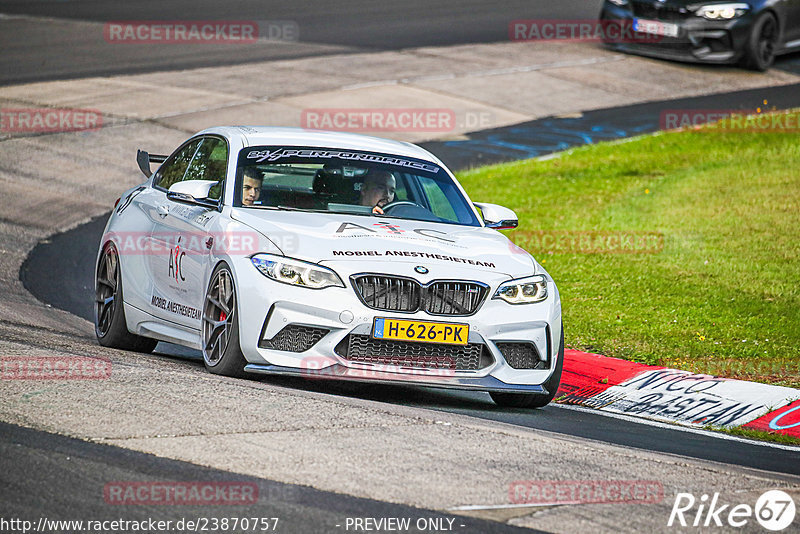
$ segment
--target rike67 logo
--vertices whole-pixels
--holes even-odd
[[[741,528],[748,524],[753,518],[765,529],[771,531],[781,531],[791,525],[795,517],[796,509],[794,501],[790,495],[780,490],[769,490],[762,494],[757,500],[753,508],[748,504],[723,504],[719,502],[720,493],[714,493],[712,497],[705,493],[698,499],[691,493],[678,493],[667,524],[670,528],[674,525],[697,527],[726,527]]]

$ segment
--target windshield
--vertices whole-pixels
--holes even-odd
[[[247,147],[240,152],[236,178],[234,206],[258,209],[289,209],[390,217],[475,226],[481,226],[470,205],[448,173],[438,165],[424,160],[381,154],[330,149],[315,149],[291,147]]]

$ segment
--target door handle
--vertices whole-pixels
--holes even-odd
[[[161,218],[164,218],[168,215],[169,211],[169,206],[167,205],[157,205],[156,210],[156,211]]]

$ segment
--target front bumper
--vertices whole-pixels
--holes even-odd
[[[333,266],[348,287],[314,290],[282,284],[268,279],[255,270],[246,258],[235,268],[240,305],[240,345],[248,364],[245,370],[249,372],[383,383],[400,383],[447,388],[546,394],[543,384],[555,370],[561,327],[561,310],[558,292],[551,279],[548,283],[548,299],[537,304],[513,305],[491,298],[498,285],[509,278],[496,273],[491,281],[482,276],[480,281],[490,284],[489,295],[474,315],[449,317],[430,315],[425,312],[403,313],[374,310],[362,304],[349,280],[349,265],[341,264]],[[470,325],[469,346],[482,345],[480,368],[466,369],[437,365],[443,356],[430,351],[439,345],[405,342],[417,346],[426,345],[421,365],[396,360],[356,361],[342,351],[350,336],[369,337],[376,317],[442,322],[466,323]],[[525,343],[533,345],[542,365],[535,369],[512,368],[497,343]],[[304,328],[313,334],[310,345],[290,350],[275,350],[272,343],[287,326]],[[476,280],[475,271],[449,269],[447,279]],[[352,268],[360,272],[383,272],[387,265],[368,265],[353,262]],[[391,267],[406,276],[414,264],[395,264]],[[416,277],[422,284],[443,276],[430,275],[427,279]],[[444,355],[447,347],[441,347]]]
[[[654,37],[633,32],[633,38],[614,41],[605,41],[607,45],[621,51],[676,61],[727,64],[737,63],[742,56],[754,18],[752,11],[740,17],[726,21],[712,21],[696,16],[691,13],[678,13],[672,12],[659,15],[657,9],[642,16],[634,12],[633,3],[626,6],[619,6],[606,2],[600,16],[601,21],[613,21],[628,26],[632,24],[634,17],[678,25],[678,37]]]

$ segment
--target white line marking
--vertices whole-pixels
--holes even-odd
[[[524,508],[535,507],[556,506],[560,506],[566,504],[581,504],[578,502],[572,503],[563,503],[556,503],[514,504],[492,505],[469,505],[452,507],[447,510],[460,511],[484,510],[503,509]]]

